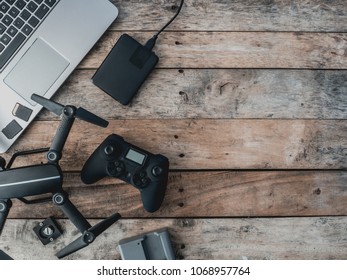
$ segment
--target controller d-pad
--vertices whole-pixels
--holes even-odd
[[[135,174],[134,174],[132,179],[135,186],[135,187],[139,188],[143,188],[147,186],[150,181],[145,171],[141,171]]]
[[[122,175],[125,170],[125,168],[124,163],[123,163],[119,161],[115,161],[113,162],[109,162],[107,165],[107,171],[110,176],[117,177],[121,175]]]

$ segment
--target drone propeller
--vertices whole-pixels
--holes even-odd
[[[31,97],[32,100],[38,103],[44,107],[48,110],[54,113],[59,116],[63,114],[66,107],[71,107],[76,108],[73,106],[65,106],[36,94],[33,94]],[[74,110],[74,114],[73,116],[88,122],[102,127],[106,127],[108,126],[108,122],[107,121],[92,113],[80,107],[76,110]]]
[[[75,116],[80,119],[88,122],[105,128],[106,127],[108,126],[108,122],[105,120],[92,113],[88,111],[83,108],[79,107],[76,112],[76,114]]]
[[[95,225],[83,233],[84,234],[72,242],[56,254],[56,256],[60,259],[69,255],[87,246],[93,242],[96,238],[113,224],[121,218],[121,216],[118,212]]]
[[[31,99],[44,107],[48,110],[54,113],[59,116],[62,114],[64,107],[64,106],[58,103],[47,99],[41,96],[36,94],[32,94]]]
[[[61,159],[62,155],[62,151],[68,136],[73,124],[76,117],[83,120],[96,125],[103,127],[107,127],[109,122],[88,111],[82,108],[78,108],[78,109],[74,106],[64,106],[58,103],[45,98],[34,93],[31,97],[32,100],[40,104],[47,109],[60,116],[61,116],[61,120],[60,125],[55,135],[50,148],[46,156],[50,163],[57,163]]]

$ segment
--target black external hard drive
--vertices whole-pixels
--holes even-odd
[[[158,62],[159,58],[154,52],[131,37],[127,34],[123,34],[119,39],[115,45],[101,65],[92,78],[94,84],[123,105],[128,105],[148,76],[152,71]]]

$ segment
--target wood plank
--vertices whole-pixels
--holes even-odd
[[[180,15],[177,19],[167,30],[204,31],[297,31],[320,32],[347,32],[347,15],[346,4],[343,0],[333,1],[318,0],[312,1],[302,1],[298,2],[287,0],[264,1],[252,0],[238,1],[218,0],[201,0],[197,1],[191,0],[186,0]],[[120,9],[119,16],[111,28],[117,30],[131,30],[135,31],[144,30],[159,30],[173,16],[180,1],[164,1],[156,0],[148,1],[134,0],[130,1],[122,0],[112,0]]]
[[[131,220],[123,219],[119,221],[96,239],[91,245],[67,257],[67,259],[103,259],[107,260],[120,259],[118,248],[118,243],[121,239],[168,226],[177,259],[282,259],[286,260],[297,259],[347,259],[346,227],[347,217],[314,217],[312,218],[247,219],[139,219]],[[16,259],[40,260],[51,259],[56,259],[54,254],[79,236],[77,230],[68,222],[64,220],[58,220],[65,231],[64,235],[47,246],[42,246],[32,229],[40,220],[9,220],[0,239],[0,248]],[[94,220],[90,223],[95,224],[99,220]]]
[[[200,120],[186,119],[184,120],[111,120],[109,126],[105,129],[80,121],[76,121],[68,139],[61,164],[63,170],[74,171],[81,170],[83,164],[92,153],[107,136],[113,133],[121,135],[129,142],[153,153],[160,153],[169,157],[171,169],[190,169],[194,170],[211,169],[338,169],[347,167],[347,141],[346,137],[347,129],[347,120],[223,120]],[[5,156],[7,158],[16,151],[49,146],[58,125],[56,121],[43,121],[33,123],[30,127]],[[28,160],[24,157],[18,160],[18,166],[27,164]]]
[[[271,119],[346,119],[347,105],[347,71],[341,70],[313,70],[237,69],[157,69],[150,76],[129,106],[123,106],[91,83],[90,79],[96,71],[92,70],[77,70],[55,96],[54,100],[62,104],[71,104],[84,107],[108,119],[172,119],[193,118],[250,119],[254,118]],[[58,119],[55,115],[45,110],[37,119],[42,120]]]
[[[346,184],[347,172],[343,171],[267,171],[259,172],[242,171],[238,172],[221,171],[217,172],[171,172],[164,201],[161,208],[157,212],[150,214],[145,211],[142,204],[139,191],[133,187],[115,178],[106,178],[92,185],[83,185],[78,173],[66,173],[64,180],[64,188],[70,195],[70,199],[87,218],[99,218],[111,215],[115,212],[120,212],[123,217],[131,218],[146,217],[152,218],[157,217],[165,218],[182,217],[229,217],[300,216],[347,215],[347,189]],[[9,218],[39,218],[43,219],[49,215],[57,217],[65,217],[60,209],[50,203],[42,205],[26,205],[14,199]]]
[[[268,68],[304,68],[327,69],[346,69],[347,61],[346,51],[347,47],[347,33],[336,33],[268,32],[166,32],[161,35],[154,49],[160,58],[157,68]],[[107,32],[94,49],[81,63],[79,68],[97,68],[112,48],[122,33],[118,32]],[[144,43],[153,36],[151,32],[128,32],[140,42]]]

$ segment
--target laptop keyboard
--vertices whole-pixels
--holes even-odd
[[[0,2],[0,68],[1,70],[14,54],[24,43],[28,37],[30,37],[50,12],[56,5],[59,0],[5,0]]]

